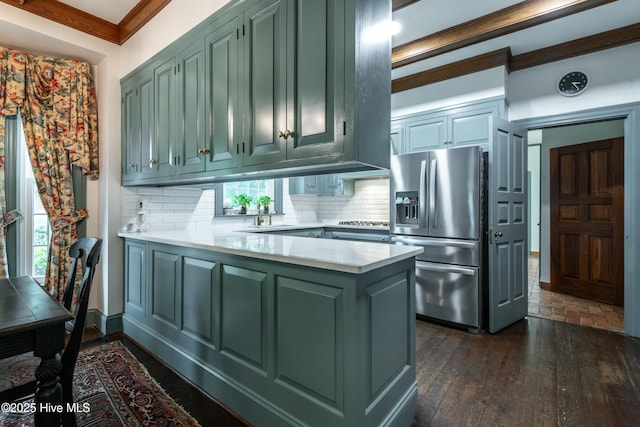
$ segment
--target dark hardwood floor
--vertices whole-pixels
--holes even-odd
[[[419,426],[638,426],[640,421],[640,340],[612,332],[550,320],[530,317],[494,335],[485,333],[475,334],[418,320],[416,333],[418,404],[413,426]],[[242,422],[124,336],[123,342],[161,384],[166,391],[204,426],[244,426]]]

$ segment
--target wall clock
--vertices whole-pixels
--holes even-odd
[[[588,84],[588,76],[584,72],[580,71],[572,71],[567,73],[559,79],[557,87],[561,95],[568,96],[575,96],[581,94],[586,88]]]

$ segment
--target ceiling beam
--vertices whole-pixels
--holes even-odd
[[[512,56],[509,48],[498,50],[428,70],[395,79],[392,82],[392,93],[403,91],[469,74],[499,66],[504,65],[509,73],[569,58],[617,47],[628,44],[640,42],[640,22],[631,25],[540,49]]]
[[[554,0],[526,0],[511,6],[497,11],[393,48],[392,55],[392,69],[413,63],[467,46],[485,41],[586,10],[612,2],[617,0],[566,0],[562,1]]]
[[[392,82],[391,93],[395,93],[427,85],[447,80],[480,71],[501,66],[508,66],[511,55],[509,48],[504,48],[438,67],[395,79]]]
[[[126,41],[139,30],[172,0],[140,0],[134,8],[122,19],[118,25],[119,33],[119,44],[122,44]]]
[[[612,48],[636,42],[640,42],[640,23],[636,23],[631,25],[604,32],[556,45],[516,55],[514,55],[510,62],[510,71],[516,71],[548,63]]]

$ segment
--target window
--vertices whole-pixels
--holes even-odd
[[[257,180],[233,182],[216,184],[215,189],[216,204],[215,209],[215,216],[236,215],[239,213],[239,207],[233,207],[233,197],[240,194],[245,194],[252,198],[252,204],[248,207],[250,215],[252,209],[256,210],[256,202],[259,197],[266,195],[272,198],[271,209],[276,212],[282,213],[282,179],[270,179],[268,180]]]
[[[18,208],[24,216],[8,228],[7,237],[7,253],[10,275],[30,275],[40,282],[44,284],[51,231],[47,214],[42,205],[28,155],[20,116],[5,116],[5,191],[8,210]],[[85,203],[85,183],[84,178],[77,180],[74,174],[74,193],[77,205]],[[83,229],[79,226],[79,235],[83,235]]]

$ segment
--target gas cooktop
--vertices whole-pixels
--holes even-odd
[[[357,220],[355,221],[341,221],[337,224],[339,225],[343,225],[362,226],[370,226],[387,227],[389,226],[389,222],[385,221],[373,221]]]

